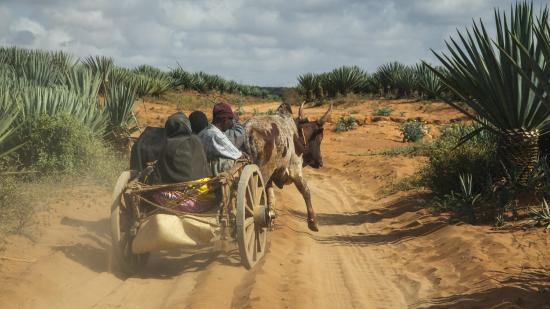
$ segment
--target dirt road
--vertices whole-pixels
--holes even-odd
[[[237,250],[230,246],[227,251],[204,249],[198,252],[172,252],[154,255],[144,272],[137,277],[122,280],[109,272],[109,255],[108,192],[95,191],[89,194],[96,198],[87,205],[76,204],[53,206],[58,212],[59,224],[54,223],[46,229],[36,245],[7,251],[6,255],[24,257],[30,253],[41,254],[31,263],[8,261],[24,269],[18,278],[3,278],[0,290],[0,308],[241,308],[245,307],[264,308],[398,308],[406,306],[406,297],[392,279],[397,273],[384,259],[384,250],[366,245],[361,239],[356,242],[354,238],[368,237],[376,227],[365,224],[365,215],[353,215],[365,212],[367,200],[342,177],[319,171],[309,175],[314,200],[322,228],[321,232],[314,234],[308,231],[305,223],[303,201],[295,188],[287,188],[277,193],[280,217],[274,230],[269,236],[270,244],[265,259],[251,271],[245,270],[240,264]],[[62,193],[76,196],[83,193],[84,188],[75,188]]]
[[[389,120],[365,123],[351,132],[336,134],[326,130],[323,148],[325,168],[306,170],[321,231],[313,234],[306,227],[304,202],[294,187],[276,192],[279,218],[274,229],[269,235],[269,247],[264,259],[250,271],[241,266],[237,249],[231,245],[224,250],[214,248],[188,252],[176,251],[153,255],[143,273],[130,278],[122,278],[112,275],[109,256],[110,248],[109,215],[111,188],[69,183],[44,185],[37,201],[39,222],[30,236],[10,236],[0,256],[0,308],[448,308],[550,308],[550,284],[548,278],[550,266],[550,240],[541,230],[512,226],[508,229],[494,230],[490,226],[450,225],[445,214],[437,215],[427,211],[422,191],[402,192],[384,197],[379,192],[387,183],[414,173],[423,162],[423,158],[402,156],[394,157],[365,155],[369,151],[385,149],[402,145],[397,123]],[[454,115],[440,105],[428,105],[419,110],[418,103],[397,103],[391,106],[398,111],[403,110],[410,115],[425,113],[430,121],[448,122]],[[368,114],[373,102],[337,111]],[[324,108],[308,110],[308,114],[322,115]],[[385,102],[374,102],[381,107]]]

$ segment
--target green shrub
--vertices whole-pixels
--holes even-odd
[[[374,111],[373,114],[375,116],[390,116],[393,111],[394,110],[390,107],[383,107],[385,108],[380,108]]]
[[[29,119],[26,129],[27,130],[23,137],[27,142],[24,146],[17,151],[19,159],[23,165],[44,174],[60,172],[70,174],[79,174],[96,166],[97,162],[109,154],[106,147],[98,137],[92,133],[90,129],[74,118],[70,116],[62,114],[54,117],[46,115],[40,116],[34,119]]]
[[[450,211],[454,214],[450,221],[463,220],[469,223],[475,223],[477,219],[474,209],[482,194],[475,194],[473,190],[473,176],[470,174],[459,174],[460,192],[451,191],[450,194],[446,194],[441,197],[436,197],[435,200],[436,206],[441,210]]]
[[[428,158],[428,163],[421,172],[423,184],[434,192],[441,196],[448,194],[453,191],[458,193],[461,187],[460,180],[460,174],[472,174],[473,192],[486,192],[491,183],[492,177],[500,167],[499,163],[496,157],[496,150],[497,146],[496,139],[490,134],[486,132],[478,135],[462,145],[458,147],[456,147],[464,136],[474,130],[474,127],[457,124],[444,127],[441,136],[433,142]]]
[[[536,220],[538,225],[546,226],[545,227],[545,229],[548,230],[550,229],[550,208],[547,202],[544,198],[543,201],[540,207],[538,208],[530,208],[530,211],[532,216],[534,220]]]
[[[403,136],[403,141],[406,142],[416,142],[422,139],[425,135],[426,130],[422,122],[416,121],[409,121],[404,123],[403,123],[400,128],[401,132]]]
[[[8,233],[20,233],[24,227],[28,225],[32,217],[34,211],[32,205],[19,187],[18,183],[14,179],[0,175],[0,235]]]
[[[334,131],[337,132],[344,132],[349,131],[354,129],[357,125],[356,119],[352,116],[351,115],[349,116],[342,116],[337,120]]]

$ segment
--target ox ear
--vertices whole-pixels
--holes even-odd
[[[333,107],[333,103],[331,103],[328,109],[325,113],[317,122],[319,126],[323,126],[325,124],[329,117],[332,111]]]

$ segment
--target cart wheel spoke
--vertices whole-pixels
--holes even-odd
[[[247,204],[245,200],[245,205],[248,209],[249,205],[254,205],[255,197],[254,192],[253,194],[253,189],[252,189],[249,187],[247,187],[247,190],[246,190],[248,198],[248,202]],[[253,212],[250,208],[251,214],[253,214]]]
[[[253,227],[254,222],[254,218],[252,217],[250,217],[245,220],[245,222],[244,227],[247,232],[252,225]]]
[[[253,251],[255,241],[255,237],[254,228],[252,228],[247,231],[246,232],[246,244],[248,253],[251,254]]]
[[[245,208],[247,212],[248,210],[248,213],[252,216],[254,216],[254,212],[252,208],[250,206],[246,205]]]
[[[255,203],[257,193],[255,187],[256,189],[257,184],[255,180],[254,175],[252,175],[249,181],[249,182],[247,190],[250,190],[252,197],[253,198],[249,201],[253,204]]]
[[[262,234],[258,228],[255,232],[256,234],[257,249],[256,252],[261,252],[262,250],[261,238]]]

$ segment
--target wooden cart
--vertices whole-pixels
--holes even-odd
[[[156,214],[170,214],[182,218],[213,223],[219,232],[220,240],[236,240],[239,250],[242,264],[249,269],[255,265],[265,253],[267,242],[267,231],[271,226],[274,215],[267,202],[264,181],[258,167],[247,162],[237,162],[232,169],[209,180],[207,184],[211,190],[215,190],[218,204],[213,211],[201,214],[184,212],[172,207],[162,206],[152,201],[150,197],[152,192],[163,190],[177,190],[204,185],[204,182],[188,182],[164,185],[147,185],[145,180],[152,171],[150,167],[139,173],[132,171],[126,171],[121,174],[114,189],[111,211],[112,255],[121,271],[127,274],[135,273],[146,265],[150,252],[136,254],[132,250],[132,243],[142,225],[152,216]]]

